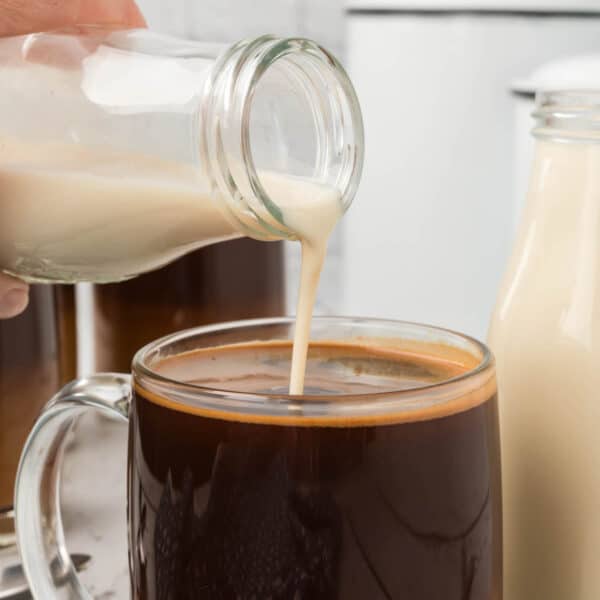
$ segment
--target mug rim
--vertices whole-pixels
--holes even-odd
[[[424,398],[437,396],[440,400],[430,403],[434,408],[444,406],[447,401],[461,396],[461,388],[468,382],[481,379],[480,385],[472,388],[471,392],[484,387],[489,380],[485,375],[489,370],[494,378],[494,358],[486,344],[468,335],[440,327],[407,321],[364,317],[314,316],[313,323],[318,325],[330,323],[338,326],[365,325],[416,330],[421,332],[440,335],[446,339],[453,338],[467,345],[467,350],[478,362],[475,366],[455,376],[417,387],[348,394],[327,395],[244,392],[204,386],[171,378],[154,370],[146,362],[149,355],[184,340],[208,334],[234,330],[282,325],[293,326],[296,320],[292,317],[277,317],[231,321],[187,329],[160,338],[146,345],[135,354],[132,365],[135,387],[139,384],[143,391],[193,409],[197,407],[201,413],[224,413],[220,417],[229,413],[241,415],[247,420],[248,415],[256,414],[256,422],[263,422],[270,418],[280,420],[288,416],[309,425],[311,420],[335,419],[335,417],[357,418],[369,416],[371,409],[379,415],[377,422],[386,421],[385,416],[393,412],[407,413],[414,409],[418,410]],[[421,418],[431,418],[431,414],[425,410]],[[149,390],[148,383],[158,391]]]

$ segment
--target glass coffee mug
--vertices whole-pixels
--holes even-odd
[[[229,323],[183,331],[147,345],[133,359],[133,377],[103,374],[71,383],[50,401],[31,434],[21,459],[16,492],[16,523],[23,564],[36,600],[92,598],[79,582],[65,546],[59,511],[61,463],[67,435],[76,417],[93,408],[129,421],[128,492],[129,552],[132,599],[329,599],[494,600],[501,599],[501,494],[495,372],[492,357],[484,345],[466,336],[427,326],[392,321],[321,317],[313,322],[305,396],[286,395],[294,320],[280,318]]]

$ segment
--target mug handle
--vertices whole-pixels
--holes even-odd
[[[68,434],[78,417],[92,408],[127,421],[131,397],[130,376],[121,374],[99,374],[90,377],[73,381],[56,394],[45,407],[30,433],[22,453],[15,485],[15,524],[19,549],[23,566],[33,597],[37,600],[92,600],[92,596],[83,586],[79,579],[66,547],[60,508],[60,477]]]

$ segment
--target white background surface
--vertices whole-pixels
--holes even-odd
[[[339,54],[343,44],[344,33],[342,28],[344,7],[343,0],[239,0],[149,0],[137,0],[147,20],[150,27],[163,32],[203,40],[233,42],[245,37],[271,33],[281,35],[300,35],[311,38],[325,45],[333,51]]]
[[[459,9],[478,10],[493,10],[536,11],[540,10],[569,12],[574,11],[600,11],[598,0],[348,0],[347,6],[353,8],[419,10],[455,10]]]

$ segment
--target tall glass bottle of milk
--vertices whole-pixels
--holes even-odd
[[[31,281],[119,281],[153,269],[208,243],[244,236],[264,240],[301,238],[303,225],[319,222],[319,209],[345,211],[354,196],[362,165],[363,143],[360,109],[352,86],[340,64],[322,48],[307,40],[264,37],[227,46],[174,39],[142,30],[110,30],[87,27],[71,30],[0,39],[0,269]]]
[[[600,596],[600,142],[600,93],[550,92],[540,94],[536,111],[536,150],[525,213],[495,311],[489,338],[497,359],[500,396],[503,478],[505,597],[510,600],[597,600]]]

